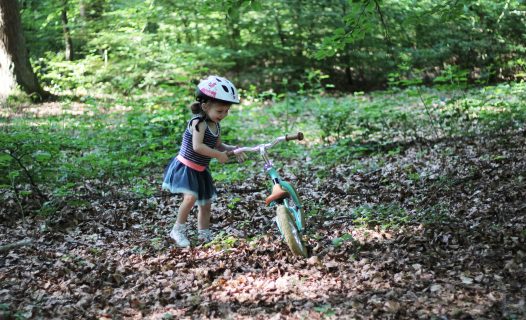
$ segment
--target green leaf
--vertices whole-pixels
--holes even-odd
[[[0,156],[0,166],[7,167],[10,163],[12,159],[13,158],[9,155],[4,153],[1,153]]]
[[[28,196],[32,194],[32,192],[30,191],[20,191],[19,195],[20,194],[22,196]]]
[[[40,162],[44,162],[48,161],[52,157],[50,153],[45,151],[38,151],[34,153],[33,156],[36,160]]]
[[[10,173],[9,171],[8,177],[12,180],[17,179],[15,178],[19,177],[20,173],[19,171],[11,171]]]

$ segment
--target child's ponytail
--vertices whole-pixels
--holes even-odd
[[[196,101],[190,105],[190,108],[193,114],[202,114],[203,111],[201,106],[202,102]]]
[[[197,124],[194,126],[196,126],[196,130],[199,131],[198,124],[206,120],[206,115],[203,110],[202,108],[202,104],[205,102],[200,101],[196,101],[190,105],[190,108],[193,114],[198,114],[201,116],[197,118],[198,120]]]
[[[196,91],[196,101],[190,105],[190,108],[193,114],[198,114],[202,115],[198,118],[198,121],[196,125],[196,130],[199,131],[198,127],[197,126],[202,122],[206,120],[206,115],[203,109],[202,108],[202,104],[207,102],[210,98],[202,93],[198,88]]]

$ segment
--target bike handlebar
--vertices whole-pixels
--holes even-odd
[[[286,141],[295,140],[299,140],[299,141],[303,140],[304,136],[302,132],[298,132],[296,135],[290,136],[286,135],[285,137]]]
[[[229,156],[237,154],[243,152],[258,152],[262,149],[266,149],[270,148],[274,146],[278,143],[283,141],[300,140],[300,141],[304,139],[304,136],[302,132],[298,132],[297,134],[293,135],[287,135],[276,138],[273,142],[265,144],[261,144],[253,147],[243,147],[228,151],[225,153]]]

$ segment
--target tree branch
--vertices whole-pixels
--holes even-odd
[[[24,165],[21,160],[22,159],[15,156],[11,153],[7,153],[15,160],[22,169],[29,180],[30,184],[32,188],[38,195],[41,199],[46,201],[48,200],[47,196],[43,194],[36,184],[32,176],[29,171]]]
[[[385,21],[384,16],[381,10],[380,4],[379,4],[378,0],[374,0],[376,10],[380,18],[381,23],[384,29],[384,31],[386,39],[389,43],[391,42],[390,39],[388,29]]]
[[[21,247],[26,246],[32,245],[33,241],[29,239],[25,239],[27,240],[23,240],[16,242],[0,246],[0,253],[8,252],[9,251],[13,249]]]

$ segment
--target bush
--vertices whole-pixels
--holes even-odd
[[[50,118],[45,121],[37,120],[39,126],[31,126],[25,122],[14,122],[5,124],[0,132],[0,187],[5,194],[14,195],[22,206],[27,200],[36,198],[41,208],[49,201],[56,203],[77,199],[79,187],[94,181],[100,182],[105,189],[117,184],[139,181],[147,176],[149,168],[162,172],[162,167],[174,154],[180,143],[181,132],[187,120],[185,112],[175,112],[171,109],[152,106],[147,114],[143,109],[132,110],[123,116],[102,114],[90,117],[60,119],[60,126],[56,123],[57,119]]]

